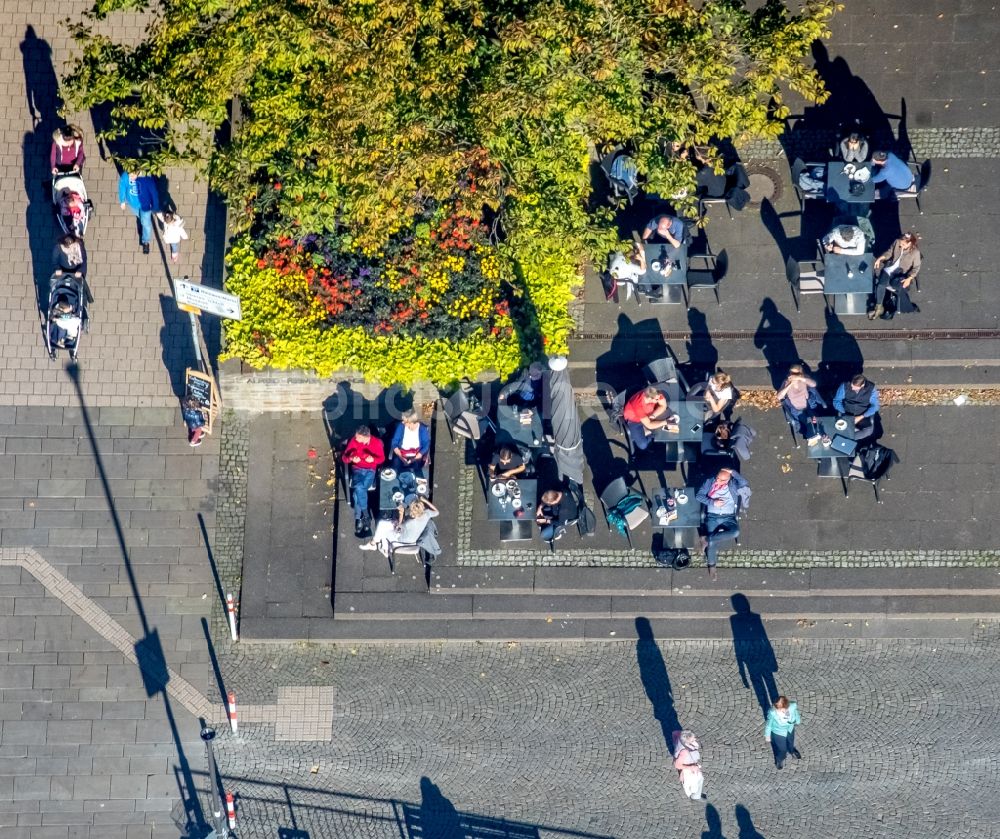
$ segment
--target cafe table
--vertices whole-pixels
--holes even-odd
[[[664,546],[673,549],[697,547],[698,543],[699,529],[701,524],[702,508],[695,498],[697,491],[694,487],[668,488],[654,492],[652,510],[652,526],[664,530]],[[659,514],[660,509],[668,509],[667,498],[672,498],[675,504],[674,509],[678,515],[670,521],[665,523]],[[680,503],[678,496],[688,499],[684,503]]]
[[[826,168],[826,198],[829,203],[840,202],[850,204],[871,204],[875,199],[875,185],[872,179],[873,172],[870,163],[851,164],[856,170],[867,169],[870,177],[865,181],[856,181],[861,186],[856,188],[858,192],[852,193],[850,188],[852,181],[845,167],[850,165],[842,161],[831,161]]]
[[[521,508],[515,508],[509,490],[502,496],[494,495],[493,486],[499,484],[508,485],[508,481],[490,480],[487,495],[487,520],[500,522],[500,537],[503,542],[529,540],[533,538],[533,525],[537,503],[537,479],[522,478],[516,480],[520,493]]]
[[[663,296],[654,302],[664,304],[687,304],[688,245],[683,242],[676,248],[668,243],[647,243],[643,243],[646,265],[646,272],[638,278],[637,285],[644,287],[659,287]],[[670,263],[673,267],[669,274],[664,276],[662,266]],[[654,264],[661,266],[658,271],[653,269]]]
[[[652,437],[654,442],[665,444],[666,452],[665,463],[683,463],[696,459],[700,450],[704,425],[704,402],[700,399],[682,400],[676,403],[671,402],[668,411],[678,415],[678,431],[670,431],[666,428],[661,428],[654,431]]]
[[[808,444],[809,434],[805,438],[808,457],[817,461],[817,477],[840,478],[846,495],[847,491],[846,480],[842,464],[846,460],[850,460],[854,456],[839,451],[832,446],[824,446],[821,440],[813,444]],[[855,437],[855,429],[852,417],[844,417],[845,427],[841,429],[835,425],[839,417],[835,416],[818,416],[816,419],[819,432],[830,437],[831,441],[838,435],[853,441]]]
[[[853,315],[866,314],[868,297],[873,293],[873,270],[874,258],[871,253],[856,255],[830,253],[823,250],[822,255],[824,266],[824,295],[834,295],[834,309],[837,314]]]
[[[381,518],[388,518],[397,509],[398,503],[392,496],[398,492],[405,493],[400,483],[400,475],[405,473],[396,473],[390,478],[382,477],[386,472],[395,473],[396,470],[380,469],[378,478],[379,492],[379,512]],[[416,493],[419,498],[429,498],[430,482],[421,483],[418,477],[417,489]],[[425,487],[425,491],[421,493],[419,487]]]
[[[504,402],[497,407],[498,442],[512,441],[530,448],[536,448],[544,446],[544,437],[542,419],[538,410],[533,408],[524,408]]]

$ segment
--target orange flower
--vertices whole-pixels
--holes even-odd
[[[274,188],[277,192],[282,190],[282,183],[280,182],[275,182],[274,184]]]

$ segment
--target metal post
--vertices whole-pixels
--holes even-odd
[[[229,836],[229,831],[223,814],[221,794],[218,785],[217,772],[212,742],[216,734],[215,730],[207,726],[201,730],[200,735],[206,746],[207,763],[211,786],[211,804],[213,831],[206,839],[217,837],[224,839]]]

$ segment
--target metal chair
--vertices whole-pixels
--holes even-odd
[[[624,515],[626,529],[624,534],[631,550],[632,544],[630,533],[642,524],[649,516],[647,499],[640,493],[631,490],[623,477],[619,477],[609,484],[601,494],[599,499],[601,503],[608,528],[610,533],[612,528],[609,516],[609,511],[615,508],[627,497],[633,494],[640,496],[642,500],[642,504]]]
[[[797,311],[800,311],[800,298],[805,295],[820,294],[825,295],[825,267],[821,259],[799,260],[789,257],[786,263],[786,275],[789,281]]]
[[[441,402],[449,434],[453,444],[459,436],[474,441],[478,441],[486,430],[497,431],[496,427],[472,391],[471,383],[462,383],[455,392],[446,398],[442,398]]]
[[[646,385],[671,384],[678,384],[682,389],[682,396],[687,393],[690,388],[688,383],[678,367],[676,359],[672,355],[653,360],[644,366],[642,372]]]
[[[929,160],[918,166],[916,163],[907,163],[908,167],[914,175],[914,182],[908,190],[895,190],[895,195],[898,200],[902,200],[911,199],[915,201],[918,211],[923,214],[919,198],[921,193],[926,187],[930,179],[931,164]]]
[[[616,205],[621,200],[625,198],[630,205],[635,200],[640,190],[638,184],[631,185],[612,173],[616,162],[620,158],[630,156],[623,146],[618,146],[601,159],[600,167],[608,183],[613,199],[612,203]]]
[[[793,163],[791,173],[793,188],[799,200],[800,206],[800,212],[804,214],[806,200],[823,200],[825,197],[825,190],[823,189],[816,191],[807,191],[801,188],[799,180],[802,173],[815,167],[826,167],[826,163],[818,162],[812,162],[808,163],[801,160],[801,158],[797,158]]]
[[[726,258],[724,250],[718,257],[710,253],[702,255],[689,255],[689,266],[687,274],[687,287],[689,292],[697,290],[709,290],[713,292],[717,301],[717,305],[721,305],[719,286],[725,276]],[[690,292],[688,298],[688,308],[691,309],[691,297]]]
[[[847,497],[851,481],[857,480],[870,483],[873,489],[877,504],[883,503],[879,495],[878,488],[879,481],[883,479],[890,480],[889,473],[893,464],[898,462],[898,457],[893,450],[878,444],[874,444],[867,449],[882,450],[885,454],[882,463],[874,473],[869,473],[864,465],[863,453],[859,453],[852,459],[845,486],[845,497]]]

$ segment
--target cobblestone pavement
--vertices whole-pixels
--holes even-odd
[[[787,837],[997,837],[1000,808],[995,792],[1000,766],[1000,670],[994,665],[1000,625],[985,625],[975,641],[907,642],[869,641],[767,642],[766,638],[739,646],[750,686],[742,686],[733,643],[644,641],[600,644],[475,644],[270,648],[241,647],[220,656],[228,687],[263,702],[275,699],[273,684],[334,685],[333,742],[290,747],[275,742],[271,726],[241,727],[239,738],[224,736],[219,744],[220,769],[237,793],[241,837],[273,837],[277,828],[299,828],[302,837],[569,837]],[[762,713],[756,697],[773,676],[777,689],[798,701],[804,718],[797,742],[804,757],[777,774],[762,735]],[[703,745],[707,806],[684,799],[663,738],[680,724],[697,732]]]

